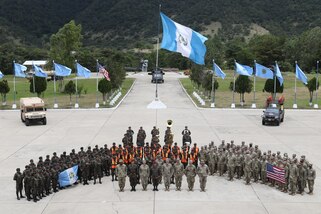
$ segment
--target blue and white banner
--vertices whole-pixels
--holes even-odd
[[[64,171],[59,174],[59,179],[58,177],[59,185],[62,187],[74,184],[78,179],[77,173],[78,171],[78,165],[75,166]]]
[[[260,64],[256,63],[255,64],[255,76],[257,76],[261,78],[269,79],[273,79],[274,78],[274,74],[272,70]]]
[[[14,76],[19,77],[25,78],[26,76],[25,72],[27,69],[27,67],[23,65],[16,63],[14,63]]]
[[[308,77],[307,79],[307,77],[298,65],[297,63],[296,65],[296,78],[298,79],[305,84],[307,84]]]
[[[213,66],[213,70],[215,74],[215,75],[223,79],[224,79],[226,75],[219,66],[218,66],[215,62]]]
[[[236,73],[237,73],[241,75],[250,76],[253,74],[253,68],[249,67],[251,66],[242,65],[236,62],[235,61],[236,71],[235,69]]]
[[[41,67],[36,65],[33,65],[33,68],[35,72],[35,76],[39,77],[46,78],[48,77],[47,73],[45,73]]]
[[[90,78],[91,74],[91,71],[88,69],[84,67],[78,63],[76,63],[77,75],[78,76],[86,78]]]
[[[54,63],[55,75],[58,76],[64,76],[62,77],[69,76],[71,74],[71,70],[73,70],[65,66],[60,64]]]
[[[275,69],[276,74],[275,74],[278,79],[280,83],[280,87],[281,85],[282,87],[284,80],[279,67],[277,63],[276,62]]]
[[[163,37],[162,41],[161,48],[166,49],[170,51],[177,52],[183,54],[181,55],[190,59],[197,64],[201,64],[201,65],[205,64],[204,59],[206,52],[206,47],[204,43],[209,39],[199,33],[187,27],[175,22],[168,17],[162,13],[160,13],[162,21],[163,29]]]
[[[0,70],[0,78],[1,80],[4,76],[2,72]]]

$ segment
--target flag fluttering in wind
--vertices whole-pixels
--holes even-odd
[[[218,66],[215,62],[213,66],[213,70],[215,74],[215,75],[223,79],[224,79],[226,75],[219,66]]]
[[[74,184],[78,179],[77,172],[78,174],[78,165],[75,166],[70,168],[60,173],[59,175],[58,182],[59,180],[59,185],[62,187]]]
[[[48,77],[47,73],[45,73],[41,67],[36,65],[33,65],[33,68],[35,72],[35,76],[39,77],[46,78]]]
[[[91,74],[91,71],[88,69],[84,67],[78,63],[76,63],[77,75],[78,76],[86,78],[90,78]]]
[[[284,80],[279,67],[277,63],[276,62],[275,69],[276,74],[275,74],[278,79],[280,83],[280,87],[281,85],[282,87]]]
[[[2,72],[0,70],[0,78],[1,80],[4,76]]]
[[[296,78],[298,79],[305,84],[307,84],[308,77],[307,79],[307,77],[301,69],[297,63],[296,65]]]
[[[54,63],[55,75],[58,76],[64,76],[62,77],[69,76],[71,73],[72,69],[69,68],[65,66],[60,64]]]
[[[98,63],[98,69],[99,73],[103,74],[103,75],[106,79],[106,80],[110,81],[109,73],[103,66]]]
[[[241,74],[239,75],[252,76],[253,72],[253,68],[249,67],[251,66],[244,65],[238,64],[240,63],[235,62],[236,68],[236,73]]]
[[[27,69],[27,67],[23,65],[16,63],[14,63],[14,76],[16,77],[20,77],[25,78],[26,76],[25,72]]]
[[[162,13],[160,13],[163,27],[163,37],[162,41],[161,48],[166,49],[170,51],[177,52],[183,54],[181,55],[190,59],[197,64],[201,64],[201,65],[205,64],[204,59],[206,51],[206,47],[204,43],[208,40],[208,38],[193,30],[192,29],[175,22],[168,17]]]
[[[273,71],[270,69],[260,64],[256,63],[255,64],[255,76],[257,76],[261,78],[268,79],[273,79],[274,75]]]

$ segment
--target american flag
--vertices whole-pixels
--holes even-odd
[[[98,69],[100,74],[101,72],[103,75],[106,79],[106,80],[110,81],[109,73],[102,65],[98,64]]]
[[[267,164],[267,178],[270,178],[284,184],[285,182],[285,169],[274,166],[268,163]]]

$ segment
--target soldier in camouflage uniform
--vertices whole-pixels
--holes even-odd
[[[180,160],[178,159],[177,159],[175,164],[174,165],[174,174],[176,187],[176,191],[181,191],[182,179],[182,178],[184,174],[184,167]]]
[[[229,181],[233,181],[235,168],[236,158],[232,152],[232,151],[231,149],[227,158],[228,175],[228,179]]]
[[[23,174],[20,172],[20,168],[18,168],[17,167],[16,172],[14,175],[13,179],[16,183],[16,192],[17,200],[20,200],[20,198],[24,198],[23,194],[22,196],[23,182]],[[19,198],[19,194],[20,192],[20,196]]]
[[[250,156],[248,153],[245,157],[244,164],[244,172],[245,180],[247,185],[250,184],[252,169],[252,162],[250,158]]]
[[[195,180],[196,172],[196,168],[192,161],[190,160],[188,165],[186,167],[184,171],[185,176],[186,174],[188,186],[189,190],[187,191],[193,191]]]
[[[170,163],[170,159],[167,158],[165,164],[163,164],[162,169],[162,173],[164,181],[165,189],[165,191],[169,191],[171,181],[170,183],[170,181],[172,176],[174,172],[174,170],[172,164]]]
[[[143,191],[146,191],[147,190],[148,180],[150,176],[150,169],[148,165],[146,164],[146,160],[143,160],[142,164],[139,169],[139,173],[141,181],[142,187],[143,187]]]
[[[116,175],[118,178],[118,182],[120,190],[118,191],[123,192],[124,192],[125,182],[126,184],[127,169],[126,165],[123,164],[123,160],[121,159],[120,158],[119,163],[116,168]]]
[[[288,194],[292,195],[295,195],[296,194],[297,180],[298,182],[299,171],[296,164],[296,160],[294,159],[295,160],[291,160],[290,165],[291,163],[289,170],[289,177],[290,193]]]
[[[197,173],[199,177],[201,192],[205,192],[206,185],[207,181],[207,177],[209,173],[209,169],[207,165],[206,165],[204,160],[201,160],[200,164],[197,169]]]
[[[314,185],[314,181],[316,177],[316,171],[312,168],[312,164],[309,164],[308,167],[307,173],[307,177],[309,192],[307,193],[312,194],[313,194]]]

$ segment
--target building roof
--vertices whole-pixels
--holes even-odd
[[[33,65],[34,64],[35,65],[42,66],[47,64],[49,62],[45,60],[28,60],[24,62],[23,65]]]

